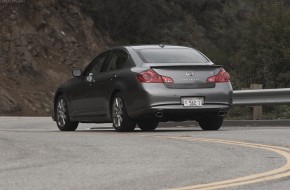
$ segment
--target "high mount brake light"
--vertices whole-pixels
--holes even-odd
[[[151,69],[147,70],[137,74],[137,79],[139,82],[150,83],[174,83],[173,79],[169,77],[163,76],[160,75]]]
[[[229,82],[230,80],[230,76],[228,72],[227,72],[222,68],[221,68],[218,74],[210,77],[208,79],[207,77],[207,82],[210,83],[216,83]]]

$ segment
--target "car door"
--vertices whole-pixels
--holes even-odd
[[[107,59],[111,52],[112,51],[107,51],[96,57],[89,65],[85,70],[82,75],[80,79],[82,84],[78,86],[75,93],[74,99],[74,103],[73,107],[75,108],[76,114],[79,119],[83,121],[90,121],[98,115],[97,111],[101,105],[98,103],[102,102],[99,99],[102,88],[103,88],[101,84],[98,83],[98,80],[102,74],[102,68]]]
[[[117,84],[120,79],[119,77],[120,71],[124,66],[129,56],[127,52],[123,50],[119,49],[115,49],[110,55],[103,66],[102,71],[103,75],[99,78],[98,77],[98,82],[102,84],[104,88],[100,94],[100,100],[103,101],[99,104],[103,106],[98,108],[102,109],[97,111],[101,113],[103,113],[107,116],[105,117],[110,119],[110,101],[113,90],[118,89]]]

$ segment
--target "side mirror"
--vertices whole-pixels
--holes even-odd
[[[80,77],[82,74],[82,70],[80,69],[73,69],[72,71],[72,75],[75,77]]]

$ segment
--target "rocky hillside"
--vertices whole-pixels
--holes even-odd
[[[42,1],[32,0],[22,4],[0,4],[0,90],[0,115],[49,115],[55,90],[59,84],[71,77],[71,69],[74,67],[82,67],[88,63],[96,54],[109,47],[106,45],[112,42],[107,34],[95,28],[93,20],[87,15],[76,5],[67,1],[49,0]]]

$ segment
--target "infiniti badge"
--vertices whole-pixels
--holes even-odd
[[[186,76],[193,76],[193,73],[192,72],[188,72],[187,71]]]

